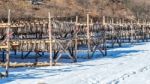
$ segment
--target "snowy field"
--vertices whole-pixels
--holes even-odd
[[[120,48],[116,48],[108,50],[108,56],[104,58],[97,58],[89,60],[80,60],[80,62],[71,64],[66,64],[63,66],[46,67],[34,68],[16,68],[10,69],[10,78],[0,79],[0,84],[150,84],[150,43],[142,43],[140,44],[134,45]],[[1,69],[0,67],[0,71],[3,71],[2,67]]]

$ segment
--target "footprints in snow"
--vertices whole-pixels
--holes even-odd
[[[98,79],[94,78],[88,80],[88,84],[100,84],[100,81]]]
[[[149,70],[150,68],[150,66],[146,66],[148,67],[144,67],[139,70],[139,72],[143,72]]]
[[[143,72],[150,70],[150,65],[145,67],[144,67],[138,70],[139,71],[134,71],[130,73],[124,74],[118,78],[111,81],[112,82],[106,83],[109,84],[118,84],[119,82],[124,80],[138,73]]]
[[[108,83],[109,84],[117,84],[121,81],[126,80],[124,79],[128,78],[133,75],[137,73],[133,71],[133,72],[126,74],[124,74],[120,77],[116,79],[115,79]]]

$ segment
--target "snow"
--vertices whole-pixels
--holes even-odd
[[[32,67],[22,68],[11,68],[10,71],[10,75],[8,78],[0,79],[0,84],[31,84],[29,83],[36,84],[150,84],[150,47],[150,43],[139,43],[141,44],[129,45],[131,46],[126,46],[119,48],[109,49],[108,52],[108,56],[103,58],[95,58],[88,60],[79,59],[78,63],[65,64],[62,66],[44,67],[36,68]],[[0,71],[4,71],[1,67]]]

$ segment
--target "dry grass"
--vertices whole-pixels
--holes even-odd
[[[51,11],[52,15],[57,16],[77,16],[75,15],[85,16],[89,11],[91,16],[96,16],[101,15],[99,16],[105,15],[112,16],[127,17],[131,15],[133,13],[129,10],[123,10],[127,8],[120,2],[114,2],[111,0],[44,0],[44,2],[40,5],[33,5],[25,0],[11,0],[7,2],[3,1],[0,1],[0,16],[2,17],[6,17],[7,15],[7,10],[9,7],[12,11],[12,16],[16,16],[13,18],[22,17],[28,17],[26,16],[35,17],[47,17],[47,12],[50,11]]]
[[[101,16],[107,16],[122,17],[130,19],[134,19],[135,17],[147,16],[145,15],[149,16],[150,14],[149,7],[150,9],[150,0],[43,0],[43,3],[39,5],[33,5],[27,0],[1,0],[0,3],[0,17],[2,18],[6,18],[7,16],[7,11],[9,7],[11,10],[11,18],[21,18],[34,17],[38,17],[47,18],[48,14],[46,14],[50,11],[53,16],[60,16],[64,17],[75,16],[86,16],[87,13],[91,13],[89,14],[94,17]],[[137,11],[139,15],[137,16]],[[147,9],[143,8],[146,7],[147,7]],[[125,2],[126,1],[128,2]],[[129,5],[126,5],[127,4]]]

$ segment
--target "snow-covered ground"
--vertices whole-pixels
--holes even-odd
[[[80,62],[71,64],[66,64],[63,66],[48,67],[32,68],[31,67],[27,68],[16,68],[10,69],[10,74],[9,78],[1,79],[0,80],[0,84],[150,84],[150,43],[140,43],[142,44],[135,45],[119,48],[110,49],[108,52],[108,56],[103,58],[97,58],[89,60],[84,60]],[[1,67],[1,71],[3,71],[2,69]]]

